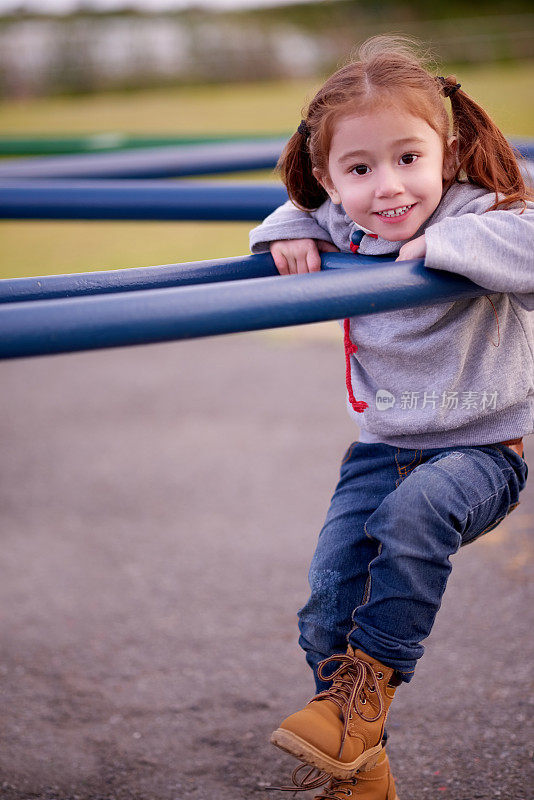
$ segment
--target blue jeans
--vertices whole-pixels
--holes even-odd
[[[355,442],[350,446],[341,464],[340,477],[312,561],[309,574],[311,596],[299,613],[299,642],[314,673],[318,692],[330,685],[317,677],[317,665],[323,658],[346,651],[348,643],[400,672],[403,681],[409,682],[424,648],[421,643],[430,634],[452,567],[449,559],[459,548],[495,528],[518,503],[519,494],[525,486],[528,472],[527,463],[507,445],[462,446],[421,450],[403,449],[387,445]]]

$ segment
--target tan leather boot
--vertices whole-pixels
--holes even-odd
[[[389,762],[385,750],[381,751],[375,766],[370,771],[359,773],[351,779],[341,780],[333,778],[323,794],[317,795],[313,800],[399,800],[396,790],[394,780],[390,770]]]
[[[321,679],[334,681],[329,689],[319,693],[301,710],[286,718],[270,737],[273,744],[304,762],[328,773],[336,778],[345,779],[352,777],[358,771],[366,771],[373,768],[382,749],[381,743],[387,714],[396,689],[400,682],[392,668],[387,667],[362,651],[349,646],[346,654],[333,655],[320,663],[318,673]],[[330,675],[324,675],[324,667],[333,662],[339,662],[338,668]]]
[[[385,749],[380,752],[376,765],[370,770],[366,772],[359,772],[351,778],[342,780],[332,777],[326,773],[303,763],[292,772],[292,786],[268,787],[286,791],[306,791],[327,785],[321,794],[317,795],[313,800],[368,800],[399,800]]]

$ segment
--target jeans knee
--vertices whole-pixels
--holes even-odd
[[[406,554],[424,553],[430,557],[442,558],[444,548],[450,553],[456,552],[462,541],[462,533],[464,525],[462,504],[458,504],[457,488],[441,480],[439,475],[434,475],[431,470],[417,475],[415,470],[381,504],[367,520],[366,529],[368,535],[374,538],[384,546],[393,546],[401,552],[406,549]]]
[[[339,596],[339,590],[341,575],[338,570],[319,566],[315,558],[310,568],[308,577],[311,593],[307,603],[298,613],[300,619],[316,620],[323,628],[330,628],[336,621],[338,616]]]

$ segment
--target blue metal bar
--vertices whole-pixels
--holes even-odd
[[[16,181],[0,181],[0,219],[63,219],[148,220],[241,221],[254,222],[262,219],[288,199],[284,186],[277,183],[258,183],[222,181],[44,181],[23,179]]]
[[[219,221],[260,221],[287,199],[286,189],[280,184],[268,182],[206,181],[151,181],[145,180],[113,181],[101,180],[97,181],[20,179],[8,181],[0,179],[0,219],[170,220]],[[534,161],[525,161],[522,166],[527,180],[534,185]]]
[[[107,271],[35,277],[29,277],[0,280],[0,303],[52,299],[109,293],[181,286],[207,282],[231,281],[246,278],[272,277],[277,274],[270,252],[257,255],[177,264],[173,264]]]
[[[10,159],[3,160],[0,164],[0,179],[32,178],[37,179],[50,178],[109,179],[124,178],[141,179],[200,175],[274,168],[286,140],[281,137],[261,140],[246,141],[136,149],[120,152]]]
[[[51,299],[180,286],[276,276],[277,272],[270,252],[257,255],[175,264],[96,272],[8,279],[0,280],[0,303]],[[391,256],[368,256],[361,254],[351,255],[332,253],[322,269],[352,268],[363,265],[391,261]]]
[[[425,268],[423,260],[369,265],[356,269],[341,269],[305,275],[250,279],[220,283],[62,299],[3,304],[0,310],[0,357],[13,358],[184,339],[308,323],[416,306],[487,294],[486,290],[457,275]],[[326,265],[331,256],[324,253],[322,260]]]

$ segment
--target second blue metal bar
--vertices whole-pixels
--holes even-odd
[[[210,181],[94,181],[30,180],[22,179],[9,181],[0,180],[0,219],[42,219],[130,220],[233,221],[255,222],[262,219],[287,200],[287,192],[281,184],[264,182]]]
[[[263,253],[220,259],[107,271],[6,279],[0,280],[0,303],[63,298],[149,289],[163,288],[276,276],[277,271],[270,253]],[[323,264],[323,269],[352,268],[363,265],[391,261],[391,256],[368,256],[361,254],[332,253]]]
[[[488,290],[477,286],[463,277],[425,268],[422,261],[384,263],[351,270],[340,269],[305,275],[264,278],[167,289],[119,293],[99,296],[3,304],[0,310],[0,357],[12,358],[177,340],[309,323],[457,299],[487,294]]]

